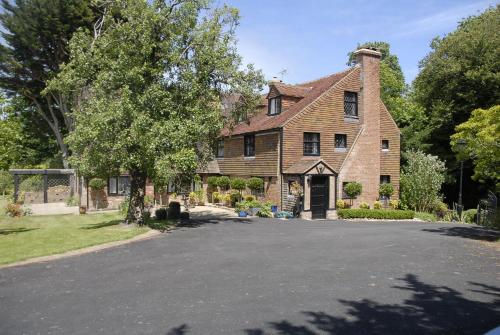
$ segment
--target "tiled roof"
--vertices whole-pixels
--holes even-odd
[[[291,85],[280,82],[275,82],[273,83],[272,84],[282,96],[283,95],[293,97],[303,98],[304,97],[310,92],[312,88],[311,86],[307,87],[300,86],[296,85]]]
[[[353,67],[342,72],[336,73],[310,82],[294,85],[293,90],[291,85],[281,84],[279,88],[298,93],[304,94],[304,97],[299,101],[283,111],[279,115],[269,116],[264,110],[253,116],[247,121],[236,125],[231,129],[226,128],[222,130],[221,135],[225,136],[242,134],[280,128],[289,120],[302,111],[306,107],[320,96],[326,91],[346,76],[353,71]]]

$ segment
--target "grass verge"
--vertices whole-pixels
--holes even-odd
[[[122,215],[118,213],[102,213],[81,216],[73,215],[27,216],[19,218],[0,216],[0,264],[7,264],[36,257],[56,254],[109,242],[128,239],[148,231],[148,227],[125,227],[121,225]]]

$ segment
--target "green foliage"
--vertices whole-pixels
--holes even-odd
[[[368,203],[364,202],[362,202],[359,207],[361,209],[370,209],[370,207]]]
[[[470,209],[468,210],[467,210],[462,213],[463,221],[470,224],[475,223],[475,219],[477,214],[477,209]]]
[[[381,205],[380,201],[375,201],[373,205],[373,208],[376,209],[382,209],[382,205]]]
[[[247,185],[245,179],[241,178],[233,178],[235,179],[231,179],[230,185],[232,189],[239,191],[241,191],[245,189]]]
[[[459,174],[460,167],[450,145],[450,136],[454,134],[456,125],[466,122],[470,117],[472,112],[478,108],[487,109],[499,103],[500,99],[500,77],[498,76],[500,63],[500,4],[491,7],[479,15],[467,18],[461,22],[456,30],[441,38],[435,38],[431,44],[432,51],[423,59],[420,65],[421,69],[414,82],[415,99],[423,108],[425,116],[420,124],[421,132],[415,132],[415,136],[421,137],[423,141],[429,145],[425,152],[438,156],[440,160],[445,161],[449,170],[450,176],[447,180],[447,184],[455,184]],[[478,196],[479,184],[468,181],[473,172],[466,165],[464,172],[464,190],[470,198]],[[478,180],[483,179],[481,166],[478,170]],[[455,196],[457,191],[449,188]]]
[[[374,210],[366,209],[340,209],[336,212],[340,218],[347,219],[361,218],[380,219],[400,220],[405,219],[413,219],[416,213],[412,211],[394,210],[380,210],[372,209]]]
[[[43,180],[42,175],[34,175],[25,179],[20,183],[19,188],[20,192],[39,192],[43,191]]]
[[[398,208],[400,204],[398,200],[394,199],[392,200],[390,200],[389,203],[390,207],[394,210],[398,209]],[[404,209],[408,209],[406,208],[401,208]]]
[[[242,202],[237,202],[235,205],[235,212],[238,213],[242,211],[247,212],[248,212],[250,207],[246,201],[240,201]]]
[[[43,141],[47,139],[47,133],[52,133],[51,141],[57,142],[60,149],[65,156],[69,153],[62,137],[72,128],[72,123],[67,106],[67,97],[63,95],[42,96],[42,92],[48,81],[59,72],[60,65],[68,60],[68,42],[76,30],[80,28],[92,29],[95,17],[90,0],[76,0],[72,1],[60,0],[47,1],[41,0],[2,1],[3,10],[0,16],[2,28],[2,44],[0,48],[0,65],[2,69],[0,77],[0,87],[7,91],[9,95],[22,99],[26,106],[22,111],[24,115],[23,122],[23,132],[33,125],[41,130],[33,132],[36,141]],[[39,156],[51,157],[52,152],[42,152]],[[18,145],[26,144],[19,141]]]
[[[241,195],[239,191],[233,191],[229,193],[229,197],[231,205],[232,206],[234,206],[236,203],[237,202],[241,200]]]
[[[166,220],[168,215],[168,213],[167,208],[160,208],[156,210],[155,211],[155,216],[157,220]]]
[[[221,194],[218,192],[213,192],[212,195],[212,201],[213,203],[217,203],[221,201],[222,199]]]
[[[66,200],[66,206],[77,206],[79,205],[79,201],[77,197],[71,196]]]
[[[423,221],[429,222],[433,222],[437,221],[437,219],[435,215],[431,213],[423,212],[416,212],[414,217]]]
[[[106,186],[106,181],[100,178],[94,178],[89,181],[89,187],[94,191],[103,191]]]
[[[14,180],[12,175],[7,171],[0,171],[0,193],[4,196],[9,192],[13,191],[14,185]]]
[[[150,220],[147,223],[148,227],[152,229],[164,232],[170,229],[175,226],[175,221],[167,220],[165,217],[164,219]]]
[[[255,199],[256,198],[252,195],[247,195],[244,197],[245,201],[254,201]]]
[[[215,189],[219,186],[218,185],[219,177],[215,176],[209,176],[207,179],[207,183],[210,188]]]
[[[264,182],[262,178],[254,177],[247,179],[246,183],[249,189],[253,191],[259,191],[263,190],[264,186]]]
[[[390,183],[384,183],[379,186],[379,194],[381,197],[385,197],[390,198],[394,192],[394,188],[392,184]]]
[[[451,136],[451,145],[453,150],[457,153],[460,160],[464,160],[471,159],[474,163],[474,174],[472,178],[483,183],[490,181],[495,185],[497,190],[500,191],[500,172],[499,168],[500,164],[500,105],[496,105],[488,109],[477,109],[473,111],[469,119],[456,127],[456,133]],[[460,140],[464,140],[465,144],[460,146]]]
[[[273,205],[269,202],[266,202],[262,204],[259,210],[256,214],[258,217],[267,218],[272,218],[273,216],[272,210],[271,209],[271,205]]]
[[[20,217],[24,215],[24,212],[22,207],[21,204],[17,203],[8,203],[6,207],[5,211],[8,216],[15,217]]]
[[[118,207],[119,212],[124,215],[126,215],[127,214],[130,202],[130,198],[129,197],[125,197],[120,203]]]
[[[239,19],[237,10],[227,7],[211,9],[208,1],[189,0],[177,2],[121,0],[104,2],[101,9],[105,10],[102,29],[96,37],[91,31],[80,31],[73,35],[70,44],[70,60],[59,75],[50,82],[46,93],[63,93],[71,96],[71,101],[86,97],[72,108],[76,128],[67,138],[73,153],[71,162],[84,175],[108,175],[124,169],[132,175],[148,176],[158,185],[165,185],[169,182],[181,185],[192,180],[198,167],[212,159],[212,140],[218,136],[223,125],[220,97],[225,94],[240,93],[243,101],[234,112],[253,111],[260,99],[260,91],[264,83],[262,74],[251,66],[244,68],[235,47],[235,29]],[[131,195],[134,199],[139,193],[133,188],[142,188],[146,178],[139,184],[131,182]],[[135,208],[129,211],[127,222],[141,221],[135,214],[140,212]],[[131,202],[140,208],[140,198]]]
[[[342,209],[346,207],[346,204],[344,200],[339,199],[339,200],[336,201],[336,208],[338,209]]]
[[[425,154],[419,151],[410,151],[405,154],[407,163],[403,168],[401,175],[401,201],[408,207],[417,211],[430,211],[435,203],[440,199],[439,193],[442,185],[445,179],[445,168],[444,163],[434,156]]]
[[[227,190],[230,186],[231,181],[229,177],[227,176],[219,176],[217,180],[217,186],[218,186],[223,190]]]
[[[189,204],[193,206],[197,204],[197,202],[198,198],[196,193],[194,192],[190,192],[189,195]]]
[[[356,182],[350,182],[345,185],[344,190],[346,194],[351,200],[355,198],[361,194],[362,190],[362,186],[360,183]]]

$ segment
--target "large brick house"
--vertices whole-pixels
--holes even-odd
[[[258,111],[249,119],[223,131],[218,145],[216,159],[210,163],[202,175],[203,187],[207,188],[206,182],[209,175],[226,175],[232,177],[263,177],[265,197],[285,210],[290,210],[295,202],[290,192],[290,184],[296,180],[303,186],[303,198],[301,216],[305,218],[322,218],[335,216],[336,200],[343,198],[343,184],[353,181],[362,183],[363,191],[354,203],[366,202],[372,205],[377,198],[380,183],[391,182],[398,191],[400,172],[400,131],[380,98],[380,52],[369,49],[360,49],[355,52],[356,65],[343,71],[313,81],[291,85],[274,80],[269,83],[269,90]]]

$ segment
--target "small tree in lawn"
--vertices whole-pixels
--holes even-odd
[[[350,182],[345,185],[344,190],[346,194],[350,200],[350,203],[351,207],[353,203],[353,199],[360,195],[362,191],[362,186],[360,183],[356,182]]]
[[[247,179],[247,187],[255,194],[259,194],[263,191],[264,187],[264,182],[262,178],[254,177]]]
[[[379,194],[380,196],[383,200],[385,204],[387,204],[387,200],[391,197],[394,192],[394,188],[392,184],[390,183],[384,183],[379,186]]]
[[[238,191],[239,193],[239,200],[240,202],[242,197],[241,193],[243,189],[244,190],[246,188],[247,184],[244,178],[235,178],[231,180],[230,184],[231,188]]]
[[[221,97],[238,93],[242,98],[232,111],[237,116],[252,112],[260,99],[259,93],[264,83],[262,73],[249,66],[244,69],[235,46],[235,29],[239,20],[238,10],[228,7],[210,9],[210,2],[201,0],[163,1],[113,0],[99,2],[99,9],[103,14],[93,26],[95,31],[82,30],[74,34],[70,42],[70,61],[62,67],[61,73],[50,82],[44,94],[65,94],[73,104],[74,131],[67,137],[72,153],[72,162],[82,175],[110,176],[128,170],[131,179],[130,190],[130,203],[125,222],[144,224],[143,214],[146,178],[151,178],[156,185],[165,185],[170,182],[180,186],[191,181],[197,169],[213,158],[213,144],[223,125],[221,113]]]

